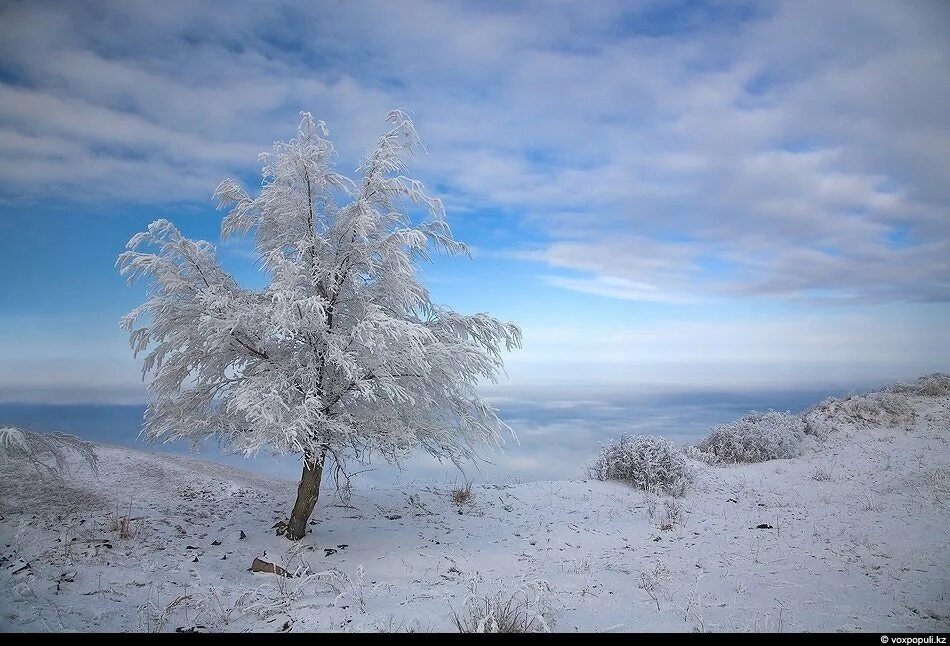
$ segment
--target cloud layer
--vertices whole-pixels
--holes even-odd
[[[339,141],[342,165],[349,169],[379,134],[386,109],[400,105],[413,111],[430,152],[415,165],[461,218],[491,207],[503,229],[529,230],[534,243],[506,242],[508,255],[543,263],[549,285],[614,298],[672,303],[721,297],[848,301],[947,301],[950,293],[950,161],[949,6],[941,1],[898,3],[879,1],[682,4],[557,2],[481,4],[408,0],[404,2],[276,3],[6,3],[0,14],[0,185],[3,198],[18,204],[43,197],[146,203],[206,201],[215,183],[228,173],[254,178],[257,153],[290,134],[299,109],[311,110],[328,122]]]

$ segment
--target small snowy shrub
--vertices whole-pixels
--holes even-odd
[[[827,467],[818,465],[814,470],[812,475],[812,479],[819,482],[824,482],[833,480],[833,475],[831,469]]]
[[[659,523],[659,528],[664,531],[668,531],[673,529],[677,526],[681,524],[684,511],[682,505],[674,499],[666,499],[664,502],[664,508]]]
[[[134,538],[138,532],[137,526],[133,526],[132,509],[132,501],[130,497],[128,512],[125,516],[119,515],[118,504],[115,510],[108,518],[108,530],[118,535],[118,538],[123,539]]]
[[[804,425],[800,417],[791,414],[771,410],[764,413],[752,411],[732,422],[714,427],[709,436],[697,444],[693,450],[689,452],[690,456],[712,464],[723,463],[760,462],[776,459],[792,458],[801,455],[803,449]]]
[[[127,516],[113,516],[109,518],[108,527],[109,531],[117,534],[120,539],[127,539],[132,538],[136,535],[136,531],[133,527],[132,523],[132,519]]]
[[[912,384],[898,383],[886,388],[885,392],[896,394],[902,394],[916,396],[924,396],[931,397],[946,396],[950,395],[950,374],[944,373],[933,373],[919,378]]]
[[[929,489],[935,501],[941,504],[946,504],[950,503],[950,469],[944,467],[934,469],[924,474],[923,479],[924,489]]]
[[[652,571],[645,571],[641,572],[638,578],[638,587],[646,592],[655,603],[658,611],[661,611],[659,600],[660,593],[665,584],[668,583],[672,576],[670,571],[664,564],[656,563]]]
[[[942,396],[950,396],[950,374],[944,373],[935,373],[919,378],[915,384],[917,394],[923,396],[929,396],[933,397]]]
[[[460,616],[456,614],[454,618],[459,633],[524,633],[541,632],[540,626],[536,618],[532,615],[523,601],[513,596],[509,597],[503,593],[499,593],[494,596],[487,596],[478,602],[469,605],[467,616]]]
[[[842,425],[905,427],[911,427],[916,419],[916,413],[906,396],[892,392],[876,392],[863,395],[851,395],[841,399],[833,397],[826,398],[804,413],[805,432],[820,438],[825,437]]]
[[[692,472],[684,456],[671,442],[651,435],[629,436],[623,435],[615,442],[602,446],[600,454],[589,468],[589,475],[600,480],[619,480],[646,491],[656,493],[665,493],[675,496],[682,496],[692,479]]]
[[[466,604],[466,610],[461,614],[453,612],[453,618],[459,633],[528,633],[551,632],[552,610],[547,600],[550,590],[549,584],[542,580],[521,583],[513,592],[500,591],[492,595],[478,595],[478,578],[469,582],[470,594]]]
[[[835,430],[834,418],[841,408],[842,400],[835,397],[827,397],[810,408],[803,413],[802,418],[805,425],[805,433],[820,438],[826,437]]]
[[[464,485],[456,486],[451,493],[452,502],[457,506],[461,506],[471,501],[473,494],[472,483],[469,482]]]

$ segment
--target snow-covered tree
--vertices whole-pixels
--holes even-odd
[[[263,449],[277,454],[296,453],[303,458],[302,476],[285,535],[294,540],[301,538],[317,501],[325,459],[369,459],[374,453],[396,463],[418,445],[440,459],[458,461],[474,458],[480,445],[499,447],[506,426],[476,388],[482,379],[496,381],[503,370],[501,351],[521,346],[520,328],[482,313],[466,316],[434,303],[417,276],[416,263],[429,260],[432,249],[452,254],[468,253],[466,247],[452,238],[441,201],[426,194],[420,182],[405,176],[405,159],[420,143],[412,122],[403,111],[388,114],[390,128],[358,168],[359,179],[355,182],[334,171],[334,149],[324,124],[303,113],[296,138],[262,155],[262,188],[255,198],[233,180],[224,180],[214,192],[220,206],[231,210],[222,223],[222,236],[252,235],[258,262],[271,281],[263,290],[246,289],[220,267],[211,243],[186,239],[170,221],[158,220],[130,240],[117,265],[130,282],[144,276],[150,283],[146,302],[122,319],[135,354],[144,353],[143,378],[152,375],[143,433],[148,440],[188,439],[196,445],[212,435],[224,446],[250,457]]]

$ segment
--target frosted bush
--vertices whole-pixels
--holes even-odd
[[[896,427],[900,426],[907,427],[912,426],[917,416],[906,396],[891,391],[870,393],[863,395],[851,395],[844,398],[829,397],[814,406],[804,413],[805,432],[820,438],[825,437],[842,425],[856,425],[861,427],[882,426]]]
[[[784,459],[796,457],[802,454],[805,431],[802,419],[789,413],[770,410],[766,412],[751,411],[735,421],[714,427],[709,436],[697,444],[689,453],[693,457],[713,464],[722,463],[758,462],[776,459]]]
[[[676,496],[682,496],[692,479],[692,472],[683,454],[670,442],[661,438],[649,435],[630,436],[622,435],[619,440],[602,446],[600,454],[589,468],[589,475],[600,480],[620,480],[640,489],[655,493],[665,493]]]
[[[916,394],[924,396],[950,396],[950,374],[944,373],[935,373],[919,378],[915,384]]]
[[[661,530],[668,531],[673,529],[677,526],[681,524],[683,518],[684,512],[683,506],[674,499],[665,499],[663,510],[659,520],[659,527]]]
[[[913,384],[897,383],[885,389],[885,392],[892,394],[900,394],[916,396],[926,396],[931,397],[946,396],[950,395],[950,374],[944,373],[933,373],[919,378]]]
[[[836,429],[835,418],[837,414],[841,411],[843,400],[835,397],[827,397],[804,412],[802,417],[805,425],[805,433],[820,438],[824,438]]]

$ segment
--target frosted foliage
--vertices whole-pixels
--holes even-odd
[[[262,190],[254,197],[232,179],[220,183],[214,196],[228,212],[222,224],[222,236],[251,236],[259,263],[271,281],[261,292],[243,288],[219,266],[213,245],[184,237],[170,222],[160,219],[132,238],[117,264],[131,282],[141,277],[149,280],[148,300],[122,320],[136,354],[144,353],[143,376],[152,376],[144,432],[148,439],[200,441],[214,434],[230,449],[252,455],[265,448],[279,454],[295,451],[314,461],[323,451],[366,458],[375,453],[397,461],[418,444],[437,457],[455,460],[474,457],[478,445],[500,446],[506,427],[475,389],[481,379],[496,381],[503,371],[501,352],[520,346],[520,328],[483,314],[463,315],[433,303],[416,275],[416,264],[428,261],[433,250],[452,254],[467,253],[466,247],[452,238],[440,201],[427,195],[421,183],[405,176],[405,159],[420,145],[413,123],[401,110],[388,114],[389,130],[359,166],[357,182],[333,171],[334,152],[325,125],[303,112],[296,137],[263,155]]]
[[[863,427],[885,426],[890,427],[909,427],[914,423],[916,416],[912,405],[905,395],[894,392],[875,392],[862,395],[853,395],[843,398],[829,397],[814,406],[804,413],[803,417],[806,427],[806,432],[820,438],[825,437],[842,425],[857,425]]]
[[[83,460],[95,474],[98,469],[98,459],[93,449],[93,445],[72,435],[60,433],[39,433],[26,431],[13,427],[2,427],[0,431],[0,458],[4,461],[24,462],[30,464],[41,475],[59,478],[69,473],[69,453],[75,454]]]
[[[912,384],[899,383],[888,387],[884,391],[894,394],[902,394],[916,396],[937,397],[950,395],[950,374],[944,373],[933,373],[919,378]]]
[[[683,495],[692,478],[692,472],[683,454],[670,442],[661,438],[649,435],[629,436],[623,435],[617,440],[601,446],[601,452],[589,468],[589,475],[600,480],[620,480],[642,490],[660,494],[664,493],[677,496]]]
[[[745,463],[797,457],[803,453],[804,425],[800,417],[786,412],[769,411],[763,412],[751,411],[740,418],[731,422],[714,427],[709,436],[697,444],[689,454],[710,463]]]

